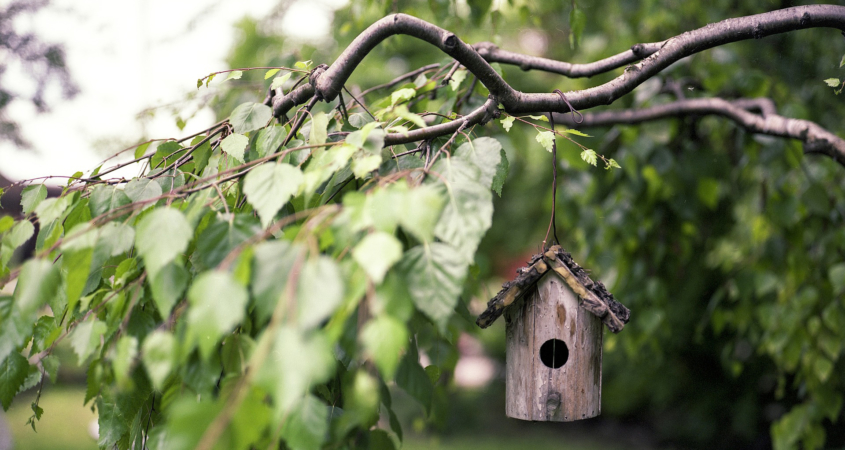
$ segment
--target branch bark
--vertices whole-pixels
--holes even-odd
[[[601,60],[586,64],[574,64],[540,57],[536,57],[499,49],[495,44],[488,42],[482,42],[473,46],[484,59],[489,62],[495,62],[519,66],[523,70],[538,70],[558,74],[572,78],[590,77],[633,63],[653,54],[660,49],[664,42],[637,44],[633,46],[629,50]]]
[[[272,105],[275,117],[282,117],[291,109],[315,96],[325,101],[332,101],[342,89],[351,74],[369,52],[384,39],[397,34],[403,34],[428,42],[453,58],[470,71],[491,92],[491,98],[481,107],[464,117],[464,121],[455,121],[412,131],[404,135],[388,134],[385,141],[387,146],[452,134],[466,121],[466,126],[484,123],[496,114],[496,105],[501,104],[508,114],[536,114],[550,112],[569,112],[569,105],[556,93],[525,93],[514,89],[492,69],[489,62],[494,61],[518,65],[527,70],[542,70],[574,77],[589,76],[619,67],[644,58],[640,62],[627,66],[623,74],[606,83],[591,88],[566,93],[566,99],[575,109],[582,110],[612,103],[678,60],[707,49],[746,39],[759,39],[766,36],[808,28],[827,27],[845,30],[845,6],[827,5],[810,5],[783,9],[755,15],[729,19],[694,30],[657,43],[637,44],[627,51],[591,64],[578,65],[503,51],[488,43],[469,45],[450,32],[418,18],[402,14],[388,16],[376,22],[360,34],[328,68],[319,67],[312,72],[308,83],[298,87],[286,95],[268,96],[264,103]],[[714,112],[731,118],[751,130],[762,130],[767,134],[802,139],[811,151],[827,154],[841,163],[843,152],[839,138],[814,123],[775,116],[756,116],[736,105],[713,105],[709,108]]]
[[[729,101],[719,98],[682,99],[674,102],[648,108],[584,113],[583,122],[576,124],[569,115],[554,114],[554,121],[574,128],[607,126],[619,124],[635,124],[675,117],[694,115],[717,115],[730,119],[750,132],[800,140],[804,143],[805,153],[819,153],[827,155],[845,167],[845,141],[841,138],[811,121],[787,118],[776,114],[771,100],[763,98]],[[761,114],[755,114],[749,110],[758,110]]]

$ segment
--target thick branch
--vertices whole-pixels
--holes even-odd
[[[516,93],[473,48],[460,40],[455,34],[420,19],[403,14],[395,14],[375,22],[357,37],[325,72],[316,79],[315,87],[325,101],[331,101],[336,97],[353,71],[373,48],[386,38],[398,34],[408,35],[430,43],[458,61],[478,78],[499,101],[513,101]]]
[[[845,29],[845,7],[830,5],[811,5],[784,9],[745,17],[729,19],[671,38],[661,43],[641,44],[631,50],[576,70],[571,64],[567,70],[574,71],[605,70],[651,52],[650,56],[638,63],[627,67],[623,74],[607,83],[592,88],[567,93],[566,97],[573,107],[582,110],[611,103],[678,60],[704,50],[729,43],[752,38],[757,39],[771,35],[805,28],[826,27]],[[379,20],[359,35],[328,69],[318,68],[312,74],[308,84],[299,87],[286,95],[268,98],[266,103],[272,103],[275,117],[281,117],[295,106],[303,103],[315,95],[329,102],[336,97],[351,74],[373,48],[386,38],[398,34],[404,34],[429,42],[462,64],[489,90],[495,101],[502,104],[508,113],[516,114],[569,111],[569,106],[559,95],[552,93],[525,93],[515,90],[498,75],[479,52],[459,39],[452,33],[422,20],[398,13]],[[389,135],[386,141],[391,143],[410,142],[410,136],[425,139],[452,133],[461,125],[451,123],[414,131],[403,137]],[[541,58],[524,57],[521,61],[531,67],[555,71],[552,62]],[[493,51],[500,58],[519,61],[511,52]],[[477,118],[475,124],[484,121],[479,109],[469,115]],[[487,49],[488,55],[492,49],[481,44],[478,49]],[[796,126],[795,121],[780,126]]]
[[[694,30],[669,39],[663,44],[662,48],[641,62],[628,67],[622,75],[602,85],[584,90],[565,93],[568,99],[574,107],[581,110],[611,103],[678,60],[710,48],[746,39],[759,39],[766,36],[807,28],[827,27],[845,30],[845,7],[830,5],[810,5],[783,9],[745,17],[729,19]],[[537,113],[546,111],[567,112],[568,108],[557,94],[520,94],[513,104],[504,103],[508,113]]]
[[[572,78],[591,77],[638,61],[656,52],[662,46],[663,42],[640,44],[636,44],[626,51],[601,60],[586,64],[575,64],[539,57],[531,56],[499,49],[494,43],[484,42],[473,46],[483,58],[489,62],[495,62],[519,66],[523,70],[539,70],[558,74]]]
[[[555,122],[574,127],[594,127],[621,124],[634,124],[674,117],[692,115],[717,115],[730,119],[750,132],[796,139],[803,141],[806,153],[824,153],[845,167],[845,141],[841,138],[811,121],[787,118],[774,113],[774,106],[769,99],[742,99],[730,102],[719,98],[702,98],[681,100],[666,104],[648,108],[585,113],[583,122],[575,124],[569,115],[555,114]],[[763,114],[755,114],[748,110],[759,110]]]
[[[396,145],[406,143],[415,142],[455,133],[461,128],[465,128],[477,124],[484,124],[490,119],[498,117],[500,112],[497,107],[497,103],[494,98],[489,98],[482,106],[474,110],[469,114],[453,121],[410,131],[406,134],[402,133],[390,133],[385,136],[385,145]]]

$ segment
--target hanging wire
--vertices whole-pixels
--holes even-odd
[[[556,135],[554,135],[555,125],[553,113],[549,111],[548,116],[553,135],[552,155],[553,159],[552,163],[553,173],[552,194],[553,192],[552,207],[552,211],[549,226],[543,241],[544,251],[548,240],[551,231],[555,244],[560,244],[556,233],[556,202],[557,180],[557,162]],[[558,88],[553,91],[557,93],[570,109],[574,123],[583,123],[583,114],[576,110],[571,104],[565,96]],[[576,120],[576,113],[578,117]]]

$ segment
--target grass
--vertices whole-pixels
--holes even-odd
[[[578,439],[564,439],[560,434],[540,433],[533,433],[528,435],[495,435],[489,436],[467,435],[448,437],[431,437],[409,436],[402,447],[403,450],[503,450],[521,449],[542,450],[610,450],[624,447],[613,447],[604,442],[594,442]]]
[[[41,419],[36,424],[37,433],[26,423],[32,412],[30,405],[34,400],[34,395],[22,396],[14,399],[12,406],[4,415],[13,437],[15,449],[20,450],[40,449],[67,450],[97,449],[97,442],[87,433],[91,422],[96,420],[97,416],[89,407],[83,406],[85,391],[79,388],[63,388],[46,386],[38,405],[45,409]]]
[[[36,423],[37,434],[25,423],[32,414],[30,404],[35,399],[32,395],[16,398],[5,418],[11,430],[17,450],[43,449],[68,450],[97,449],[96,441],[88,434],[89,427],[97,415],[88,407],[83,406],[84,390],[80,387],[65,387],[47,386],[39,404],[45,410],[42,419]],[[550,427],[510,428],[490,427],[492,434],[481,432],[442,436],[408,433],[402,450],[507,450],[513,449],[550,450],[609,450],[625,448],[601,437],[580,435],[562,435]]]

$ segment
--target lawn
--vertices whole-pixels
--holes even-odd
[[[37,434],[25,423],[32,414],[30,406],[35,396],[22,396],[16,399],[5,417],[12,432],[17,450],[43,449],[66,450],[97,449],[96,441],[89,435],[89,429],[97,417],[90,407],[83,406],[84,388],[46,387],[39,404],[45,409],[41,421],[36,424]],[[557,433],[547,426],[537,426],[532,430],[524,429],[519,432],[500,434],[477,434],[452,435],[444,437],[409,433],[402,449],[407,450],[497,450],[529,448],[533,450],[608,450],[625,447],[609,445],[608,440],[598,440],[586,437],[581,432],[574,436]]]
[[[97,416],[90,408],[83,405],[85,391],[80,388],[47,387],[38,404],[45,410],[41,420],[36,423],[37,434],[26,422],[33,413],[30,406],[35,395],[23,395],[14,399],[12,406],[5,414],[5,418],[12,433],[17,450],[43,449],[64,450],[97,449],[96,441],[89,435],[89,428]]]

